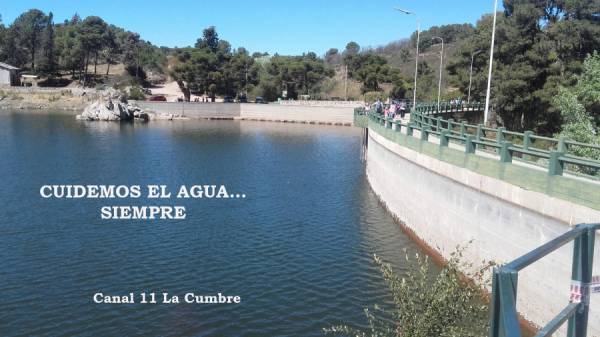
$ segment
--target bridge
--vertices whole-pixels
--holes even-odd
[[[538,336],[550,336],[557,331],[570,337],[600,336],[600,308],[591,307],[592,290],[600,290],[599,278],[593,278],[593,266],[600,275],[600,250],[594,250],[594,242],[600,227],[600,207],[600,162],[590,156],[577,155],[581,149],[600,151],[600,146],[559,138],[541,136],[528,131],[522,133],[499,128],[491,128],[471,122],[480,120],[483,104],[475,103],[469,105],[442,103],[439,110],[437,104],[418,104],[405,119],[392,118],[359,108],[355,110],[354,124],[364,128],[368,136],[366,158],[368,180],[375,193],[403,226],[444,257],[448,257],[455,247],[472,241],[465,254],[467,261],[476,265],[485,259],[501,263],[494,271],[491,292],[491,337],[521,337],[520,317],[539,327]]]

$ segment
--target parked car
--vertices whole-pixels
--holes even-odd
[[[265,104],[267,103],[264,99],[263,97],[259,96],[258,95],[255,99],[255,103],[258,104]]]
[[[223,103],[234,103],[234,98],[230,96],[225,96],[223,99]]]
[[[239,95],[237,99],[237,102],[240,103],[246,103],[248,102],[247,97],[246,95]]]
[[[149,98],[149,101],[162,102],[166,102],[167,100],[167,98],[165,96],[161,95],[156,95]]]

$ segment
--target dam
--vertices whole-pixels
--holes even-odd
[[[521,134],[528,139],[515,142],[515,133],[445,119],[419,107],[411,113],[410,120],[396,120],[373,113],[366,113],[358,109],[354,124],[368,128],[368,140],[366,162],[368,180],[372,189],[386,207],[406,229],[443,258],[448,258],[457,246],[468,246],[463,256],[476,267],[483,261],[493,261],[502,265],[518,258],[571,230],[578,224],[600,223],[600,183],[593,177],[585,177],[570,170],[572,163],[598,168],[596,161],[573,157],[568,154],[569,141],[557,138],[555,149],[536,149],[535,136],[530,133]],[[541,328],[554,319],[572,299],[573,284],[590,284],[575,278],[575,265],[578,248],[562,242],[560,246],[548,250],[551,254],[518,273],[518,289],[515,275],[513,285],[516,311],[526,320]],[[589,292],[585,311],[589,318],[588,335],[593,336],[600,335],[600,308],[592,306],[596,300]],[[600,273],[600,250],[593,250],[593,234],[598,225],[590,225],[591,249],[587,257],[586,271]],[[539,157],[546,157],[545,161],[535,160]]]

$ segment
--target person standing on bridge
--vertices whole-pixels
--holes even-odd
[[[375,104],[376,113],[378,114],[382,114],[383,112],[383,103],[382,103],[380,98],[378,98]]]
[[[393,120],[395,118],[397,110],[397,105],[395,101],[391,101],[389,111],[389,118],[390,116]]]
[[[403,119],[405,115],[406,111],[406,103],[405,101],[401,101],[399,105],[400,115],[401,118]]]

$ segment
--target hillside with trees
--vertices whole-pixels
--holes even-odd
[[[96,15],[81,19],[78,15],[57,24],[52,14],[33,9],[22,14],[11,23],[0,23],[0,61],[20,67],[26,72],[40,75],[48,79],[46,85],[60,85],[72,81],[87,86],[132,84],[146,85],[156,81],[175,80],[187,100],[192,93],[210,96],[263,96],[266,100],[309,98],[338,99],[412,98],[416,42],[416,32],[406,39],[375,48],[363,47],[350,41],[344,50],[330,49],[322,57],[312,52],[289,56],[248,51],[242,47],[233,48],[226,40],[221,39],[214,27],[206,28],[193,47],[176,48],[156,47],[136,34],[112,25]],[[561,131],[566,118],[555,98],[574,88],[582,76],[585,59],[600,49],[600,2],[593,0],[504,0],[504,11],[498,13],[492,87],[492,109],[495,114],[493,121],[512,130],[531,130],[542,134],[551,135]],[[486,14],[475,24],[454,24],[432,27],[421,32],[417,97],[421,101],[431,101],[437,98],[441,46],[436,36],[444,39],[442,99],[467,98],[471,60],[473,62],[472,100],[481,101],[485,99],[492,21],[492,15]],[[583,105],[597,129],[600,120],[597,102]],[[123,75],[117,75],[115,69],[119,69]]]
[[[563,89],[574,87],[583,70],[584,59],[600,49],[600,1],[582,0],[537,1],[533,0],[504,0],[504,11],[498,14],[491,101],[493,110],[496,114],[495,122],[512,130],[531,130],[548,135],[558,132],[565,121],[560,109],[552,101]],[[470,66],[473,54],[472,100],[481,101],[485,100],[492,22],[492,14],[486,14],[475,25],[459,24],[434,27],[421,32],[419,75],[417,94],[418,100],[431,101],[437,99],[437,88],[440,44],[432,44],[432,36],[441,36],[445,41],[442,99],[467,98]],[[381,56],[405,78],[414,76],[416,32],[409,39],[393,42],[385,46],[363,49],[361,53]],[[600,112],[595,105],[588,105],[588,111],[598,126]],[[407,81],[407,89],[412,91],[412,81]]]
[[[236,96],[243,95],[260,96],[269,101],[277,100],[285,92],[285,98],[296,99],[301,95],[315,96],[322,92],[321,86],[324,80],[333,76],[334,72],[325,62],[314,53],[309,52],[299,56],[283,56],[276,54],[271,57],[262,53],[256,53],[252,55],[243,47],[232,50],[230,43],[220,38],[214,26],[204,29],[202,37],[198,39],[194,47],[183,48],[174,50],[175,63],[170,73],[173,79],[176,80],[186,99],[189,100],[191,93],[206,94],[213,99],[217,96]]]
[[[586,57],[600,49],[600,1],[567,0],[551,1],[519,0],[504,0],[505,11],[498,16],[492,92],[492,101],[499,123],[513,130],[532,130],[547,134],[558,131],[563,121],[561,114],[552,103],[553,97],[557,96],[561,87],[573,87],[583,70],[583,63]],[[454,84],[464,93],[468,85],[467,69],[474,51],[483,51],[475,58],[474,67],[475,98],[480,100],[484,98],[487,75],[485,69],[488,63],[492,20],[491,15],[486,15],[478,22],[474,33],[463,41],[447,67],[453,78]]]
[[[122,64],[133,81],[139,84],[147,84],[147,72],[163,73],[166,60],[165,51],[140,38],[139,34],[109,24],[99,17],[91,16],[82,19],[76,14],[69,20],[55,24],[52,12],[47,14],[37,9],[32,9],[18,16],[9,26],[0,25],[0,61],[19,67],[25,72],[49,78],[46,84],[60,84],[74,80],[85,86],[93,86],[106,80],[112,65]],[[101,63],[105,69],[104,78],[98,69]]]

